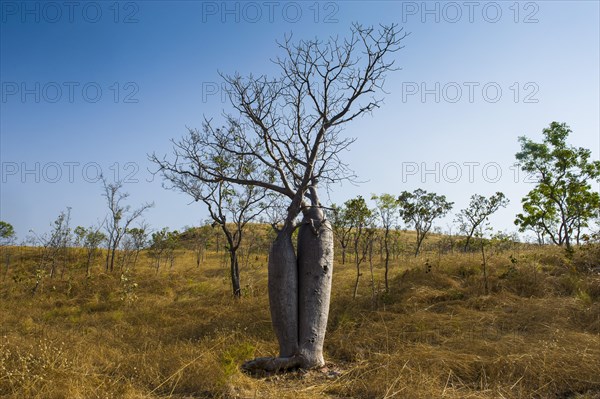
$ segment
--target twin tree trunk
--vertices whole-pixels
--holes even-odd
[[[306,368],[314,368],[324,366],[323,348],[329,310],[334,252],[333,245],[333,233],[330,223],[326,220],[320,208],[314,207],[306,211],[298,233],[297,249],[298,255],[294,251],[292,240],[293,226],[286,225],[278,234],[270,249],[268,266],[269,280],[268,284],[270,305],[273,328],[278,339],[280,352],[278,358],[259,358],[245,364],[244,368],[251,370],[258,369],[273,371],[297,367]]]

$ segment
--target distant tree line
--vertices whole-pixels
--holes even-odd
[[[69,262],[67,248],[81,248],[79,264],[88,276],[99,256],[104,253],[104,270],[125,272],[136,267],[142,250],[146,250],[158,274],[162,266],[173,267],[179,250],[194,251],[196,267],[200,267],[208,250],[227,254],[233,296],[241,296],[239,267],[250,263],[251,256],[265,255],[276,231],[265,226],[270,224],[277,229],[281,206],[262,189],[250,186],[240,190],[227,182],[219,182],[209,185],[192,185],[186,180],[173,180],[174,188],[185,191],[208,207],[210,218],[202,226],[186,228],[181,232],[167,228],[153,231],[141,217],[154,204],[146,203],[134,209],[125,203],[129,195],[124,192],[121,182],[109,183],[102,179],[104,196],[108,211],[103,221],[87,227],[71,227],[71,208],[61,211],[53,222],[49,233],[31,237],[29,242],[42,248],[36,271],[36,283],[32,291],[36,291],[43,276],[63,276]],[[571,131],[567,125],[554,122],[543,131],[544,141],[539,143],[520,136],[521,150],[515,155],[523,170],[534,174],[537,184],[522,200],[523,212],[517,215],[515,222],[521,232],[533,231],[539,244],[553,243],[573,252],[573,245],[599,238],[599,233],[593,230],[593,221],[600,225],[600,194],[592,189],[592,184],[600,180],[600,161],[592,161],[590,150],[568,146],[566,140]],[[405,223],[403,229],[415,232],[413,255],[418,256],[435,221],[449,214],[454,204],[444,196],[418,188],[412,192],[404,191],[397,195],[385,193],[371,196],[373,207],[360,195],[341,204],[329,206],[326,217],[331,223],[336,245],[341,251],[341,263],[345,264],[350,257],[356,269],[354,296],[357,292],[363,265],[368,262],[372,277],[373,255],[378,255],[385,268],[385,290],[389,289],[388,275],[390,262],[409,248],[400,240],[401,222]],[[481,251],[485,262],[484,244],[489,227],[489,217],[510,202],[501,191],[488,196],[473,193],[467,206],[456,213],[454,221],[461,239],[448,244],[451,251],[458,245],[462,251]],[[8,273],[11,260],[10,246],[15,244],[16,232],[10,223],[0,220],[0,244],[3,248],[4,275]],[[255,228],[249,230],[247,225],[262,223],[263,234]],[[493,238],[508,236],[497,233]],[[375,290],[373,278],[370,287]]]

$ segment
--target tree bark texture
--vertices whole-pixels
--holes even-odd
[[[323,348],[329,310],[333,265],[334,244],[332,228],[328,220],[325,220],[322,211],[317,208],[313,208],[305,214],[298,236],[298,248],[299,336],[299,344],[300,354],[308,368],[324,366]]]
[[[292,236],[293,228],[287,227],[279,232],[270,249],[268,267],[268,285],[272,324],[279,343],[280,352],[278,358],[258,358],[244,364],[243,368],[250,371],[277,371],[297,367],[309,369],[325,366],[323,349],[328,317],[332,279],[334,247],[333,232],[330,224],[320,208],[314,207],[306,211],[298,233],[297,256],[292,245]]]

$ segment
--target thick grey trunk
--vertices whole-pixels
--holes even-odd
[[[269,251],[268,270],[268,286],[272,325],[279,342],[280,350],[280,357],[290,357],[296,355],[298,351],[298,286],[297,261],[292,242],[292,228],[286,228],[279,232]]]
[[[292,233],[294,229],[290,224],[279,232],[269,251],[268,271],[269,277],[268,286],[272,325],[279,342],[280,354],[278,358],[257,358],[244,364],[243,368],[249,371],[275,371],[297,367],[312,368],[324,366],[323,348],[329,310],[332,276],[334,245],[332,228],[319,208],[312,208],[306,211],[298,234],[297,257],[292,244]]]
[[[310,368],[324,366],[323,348],[328,318],[330,299],[333,265],[334,244],[332,228],[329,221],[325,220],[323,213],[319,208],[312,208],[305,213],[303,222],[298,235],[298,266],[299,318],[299,348],[303,363],[301,367]]]

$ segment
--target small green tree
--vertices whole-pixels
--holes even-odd
[[[352,226],[348,217],[347,209],[344,205],[340,206],[333,204],[331,209],[328,213],[328,217],[330,218],[334,235],[334,239],[338,241],[341,248],[342,260],[342,264],[345,264],[347,249],[350,242]]]
[[[187,235],[191,238],[192,242],[192,248],[196,256],[196,266],[199,267],[201,263],[204,259],[205,255],[212,232],[211,231],[211,226],[208,222],[198,227],[194,227],[190,228],[186,231]]]
[[[124,252],[128,255],[124,255],[124,258],[129,258],[123,261],[125,262],[131,259],[131,267],[135,268],[140,253],[148,244],[148,224],[143,223],[138,227],[131,228],[126,230],[126,233],[124,245]]]
[[[461,210],[455,218],[459,225],[459,230],[467,236],[464,247],[465,252],[468,249],[470,242],[478,227],[488,220],[488,218],[500,208],[508,205],[509,201],[502,192],[496,192],[495,194],[490,196],[489,198],[481,195],[475,194],[471,196],[470,202],[467,208]]]
[[[0,220],[0,247],[4,256],[5,268],[5,276],[8,272],[10,264],[11,252],[9,248],[5,248],[13,243],[15,238],[15,232],[13,226],[9,223]]]
[[[600,180],[600,161],[591,161],[591,150],[567,145],[566,140],[572,130],[564,123],[552,122],[549,127],[543,130],[543,143],[537,143],[523,136],[519,138],[522,150],[515,155],[523,171],[531,173],[535,176],[537,185],[522,200],[524,212],[517,215],[515,222],[521,232],[529,229],[537,232],[542,231],[555,245],[565,246],[570,252],[573,238],[578,245],[582,231],[589,226],[589,221],[597,214],[600,207],[600,195],[592,189],[591,184]]]
[[[453,202],[447,202],[445,195],[438,195],[421,189],[417,189],[413,192],[403,191],[400,195],[398,199],[400,210],[400,215],[405,223],[409,225],[413,225],[417,234],[415,256],[417,257],[424,239],[431,228],[434,220],[444,216],[452,209]]]
[[[168,228],[166,227],[162,229],[151,234],[151,242],[150,247],[148,253],[151,258],[154,259],[156,274],[158,274],[160,267],[162,258],[164,253],[166,249],[166,241],[168,233]]]
[[[373,221],[373,211],[367,206],[366,202],[362,196],[358,196],[357,198],[351,199],[343,203],[346,210],[346,216],[350,229],[351,240],[353,244],[354,256],[356,271],[356,278],[353,295],[353,299],[357,296],[359,281],[361,275],[362,275],[360,267],[362,262],[367,258],[369,247],[372,243],[372,236],[375,229],[368,229]]]
[[[92,226],[88,228],[85,228],[81,226],[77,226],[74,231],[77,245],[86,249],[86,275],[89,276],[90,274],[91,265],[96,256],[99,252],[99,247],[101,243],[107,239],[106,235],[100,231],[102,225],[96,227]]]
[[[378,215],[383,229],[383,243],[385,254],[385,287],[386,291],[389,291],[388,276],[390,252],[390,231],[393,226],[397,224],[399,213],[399,206],[398,199],[392,195],[388,194],[381,194],[380,196],[372,195],[372,199],[375,201]]]
[[[154,258],[155,262],[156,274],[158,274],[160,269],[161,261],[169,262],[170,268],[173,266],[176,255],[175,251],[179,246],[179,232],[176,230],[170,232],[168,226],[156,232],[152,233],[151,237],[151,242],[149,252],[150,257]]]
[[[12,243],[15,237],[15,232],[13,226],[9,223],[2,221],[0,221],[0,245],[4,246]]]
[[[180,233],[176,230],[174,230],[167,233],[166,240],[166,258],[169,263],[169,270],[172,270],[173,266],[174,266],[175,260],[177,254],[176,250],[180,247],[179,237]]]

